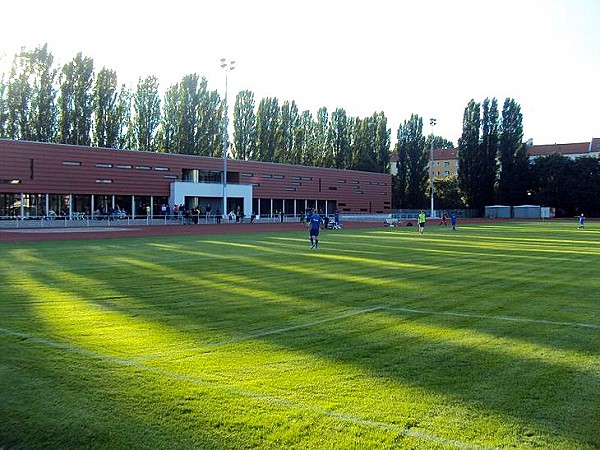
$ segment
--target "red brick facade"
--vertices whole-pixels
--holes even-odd
[[[7,140],[0,140],[0,197],[0,216],[7,215],[7,210],[15,201],[16,196],[21,194],[75,196],[83,198],[83,209],[86,205],[85,196],[100,196],[108,198],[132,197],[154,198],[161,202],[168,201],[172,182],[192,181],[186,178],[190,173],[199,176],[198,182],[220,183],[224,159],[184,155],[133,151]],[[288,214],[297,213],[305,205],[327,206],[328,214],[335,208],[342,212],[388,213],[391,209],[391,175],[384,174],[236,160],[229,159],[227,167],[229,185],[252,185],[252,210],[267,205],[274,210],[284,208]],[[96,199],[95,204],[104,201]]]

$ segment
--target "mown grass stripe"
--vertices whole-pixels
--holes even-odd
[[[297,330],[309,328],[319,325],[352,317],[358,315],[384,309],[382,306],[374,306],[369,308],[353,311],[338,315],[307,323],[293,325],[277,329],[268,330],[260,333],[251,333],[247,335],[195,347],[165,352],[138,358],[133,358],[128,361],[132,362],[142,362],[163,357],[170,356],[181,353],[185,353],[209,349],[229,344],[242,342]]]
[[[135,361],[117,358],[65,343],[58,342],[45,338],[5,328],[0,328],[0,333],[19,338],[25,343],[34,343],[113,364],[125,366],[185,382],[221,391],[271,404],[275,404],[293,409],[310,412],[352,423],[361,426],[382,429],[398,433],[403,436],[407,436],[456,448],[477,450],[490,448],[472,444],[452,439],[448,439],[413,428],[408,428],[384,422],[370,420],[354,415],[342,413],[332,410],[304,404],[230,385],[208,381],[203,379],[182,374],[159,368],[147,366]],[[355,312],[346,316],[355,315],[362,312]],[[369,310],[381,309],[380,306]],[[333,318],[328,320],[337,320]]]
[[[468,227],[455,233],[433,226],[420,239],[414,230],[392,229],[343,230],[324,233],[319,252],[308,250],[306,231],[224,236],[200,236],[0,245],[0,303],[2,351],[0,357],[0,446],[80,448],[93,441],[98,448],[130,448],[142,440],[154,448],[218,447],[289,448],[448,448],[485,446],[507,448],[599,448],[600,434],[592,419],[598,403],[600,325],[597,298],[600,282],[596,274],[600,249],[597,234],[556,223],[540,226],[532,222],[526,226]],[[434,438],[418,439],[419,431]]]

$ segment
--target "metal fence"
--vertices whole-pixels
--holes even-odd
[[[0,217],[0,228],[5,229],[34,228],[76,228],[99,227],[103,228],[116,227],[161,225],[204,224],[266,223],[275,223],[282,222],[287,223],[304,221],[304,215],[274,215],[261,215],[253,218],[249,216],[230,217],[225,215],[218,220],[215,215],[207,215],[180,217],[174,215],[136,216],[120,215],[99,217],[75,216],[56,216]],[[340,223],[348,222],[383,223],[390,219],[401,221],[415,221],[420,210],[396,210],[390,214],[352,213],[339,214]],[[471,210],[452,210],[461,218],[475,217]],[[440,218],[445,211],[436,211],[434,218]],[[331,213],[328,218],[332,221],[334,217]]]
[[[304,215],[284,215],[282,218],[279,214],[255,216],[235,216],[231,217],[227,215],[218,218],[214,215],[198,215],[181,216],[173,215],[159,215],[149,216],[145,215],[133,216],[107,216],[103,217],[67,216],[29,216],[25,217],[5,216],[0,217],[0,229],[84,228],[92,227],[101,228],[136,226],[176,225],[195,224],[199,225],[208,224],[224,224],[222,225],[245,223],[283,223],[299,222],[304,219]]]

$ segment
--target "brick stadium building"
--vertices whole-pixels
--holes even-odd
[[[222,213],[224,192],[222,180],[224,161],[219,158],[65,145],[0,139],[0,217],[40,217],[51,213],[71,218],[84,215],[89,216],[100,209],[117,208],[130,216],[146,216],[148,207],[152,216],[160,214],[162,204],[172,206],[183,204],[191,208],[198,206],[205,210],[210,203],[212,214]],[[228,211],[240,211],[247,217],[254,213],[258,215],[273,215],[282,211],[285,216],[300,215],[308,208],[316,207],[325,214],[332,214],[336,209],[343,213],[389,213],[391,209],[391,175],[385,174],[248,161],[228,160],[226,194]]]

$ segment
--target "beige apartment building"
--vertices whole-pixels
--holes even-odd
[[[553,154],[559,154],[574,159],[586,156],[600,158],[600,138],[593,138],[588,142],[560,144],[533,145],[531,140],[527,142],[528,147],[527,152],[530,160]],[[433,149],[434,175],[435,179],[442,179],[455,176],[458,176],[458,148],[453,148],[449,149]],[[390,172],[393,176],[397,174],[397,165],[398,157],[395,151],[390,158]]]

